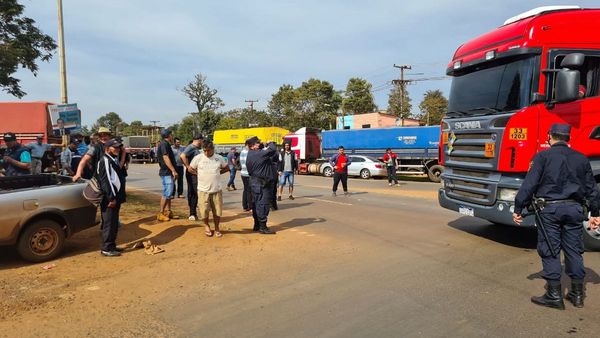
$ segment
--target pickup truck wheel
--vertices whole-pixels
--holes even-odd
[[[38,220],[27,227],[20,236],[17,246],[17,250],[20,256],[24,259],[31,262],[41,262],[53,259],[59,255],[63,248],[65,240],[65,234],[62,228],[57,222],[50,220]]]
[[[443,173],[444,169],[444,167],[440,165],[435,165],[430,168],[429,169],[427,173],[428,174],[428,178],[433,182],[438,183],[441,181],[440,175]]]
[[[364,179],[369,179],[371,176],[371,174],[369,170],[368,169],[364,169],[360,171],[360,177]]]
[[[331,177],[333,174],[333,169],[330,167],[325,167],[327,168],[323,169],[323,176],[327,177]]]

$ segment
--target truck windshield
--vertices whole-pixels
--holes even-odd
[[[452,79],[448,110],[448,116],[453,117],[471,115],[493,114],[501,112],[517,110],[528,105],[530,101],[535,57],[528,57],[524,59],[512,60],[507,63],[488,65],[483,65],[470,72],[456,76]]]

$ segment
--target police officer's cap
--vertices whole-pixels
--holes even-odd
[[[257,137],[255,136],[247,140],[248,144],[251,146],[255,144],[260,142],[260,139]]]
[[[167,129],[163,129],[161,132],[161,136],[162,138],[166,138],[170,136],[171,134],[171,130]]]
[[[15,134],[11,132],[6,132],[8,133],[4,133],[3,138],[5,142],[9,142],[16,141],[16,136]]]
[[[566,124],[562,124],[556,123],[551,126],[549,133],[552,134],[561,135],[565,135],[569,136],[570,134],[571,129],[570,125]]]

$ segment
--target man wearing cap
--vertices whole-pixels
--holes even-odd
[[[86,153],[82,158],[78,165],[77,170],[73,178],[74,182],[81,178],[85,168],[89,164],[92,169],[92,175],[97,177],[97,164],[105,153],[104,148],[105,143],[112,138],[111,132],[108,128],[104,127],[100,127],[97,132],[98,136],[98,140],[96,143],[90,144]],[[120,164],[124,163],[125,158],[125,154],[123,151],[122,156],[119,162]]]
[[[110,257],[120,256],[122,250],[118,249],[116,245],[116,241],[119,225],[119,214],[121,205],[125,200],[125,176],[119,158],[121,144],[119,140],[115,139],[111,139],[104,143],[105,152],[98,163],[97,177],[103,196],[100,206],[102,221],[102,240],[101,253],[103,256]]]
[[[15,133],[9,132],[2,135],[7,148],[5,154],[3,157],[2,164],[5,169],[5,176],[20,176],[29,175],[31,172],[31,156],[27,149],[17,142]]]
[[[275,179],[277,173],[273,163],[273,156],[277,154],[275,145],[272,141],[263,149],[260,148],[260,141],[256,136],[248,140],[250,149],[247,156],[246,167],[250,176],[250,184],[254,202],[252,208],[254,223],[253,231],[258,231],[262,234],[276,234],[267,227],[267,222],[271,204],[271,200],[275,197],[272,193]]]
[[[203,137],[201,134],[193,135],[192,143],[188,145],[180,156],[182,162],[186,169],[186,173],[185,173],[187,185],[187,197],[189,209],[189,220],[194,221],[198,219],[197,214],[198,199],[197,184],[197,174],[195,169],[190,166],[190,164],[194,157],[202,153]]]
[[[171,209],[171,202],[173,195],[174,181],[178,176],[175,166],[175,157],[171,146],[172,134],[169,129],[162,129],[161,134],[162,140],[161,140],[157,150],[157,156],[159,164],[159,175],[161,179],[163,187],[163,191],[160,204],[160,211],[157,216],[157,220],[162,221],[169,221],[173,216]]]
[[[42,159],[45,153],[53,147],[62,147],[62,144],[49,144],[43,143],[43,136],[39,135],[36,138],[36,142],[29,143],[25,146],[31,151],[31,173],[35,175],[42,173]]]
[[[562,270],[559,251],[563,250],[565,259],[565,271],[571,280],[571,286],[566,298],[576,307],[583,307],[584,294],[583,283],[585,275],[582,254],[584,250],[582,240],[583,222],[585,217],[583,203],[588,202],[591,215],[589,225],[592,230],[596,229],[600,223],[599,210],[600,196],[589,161],[584,155],[570,148],[567,143],[570,138],[570,126],[563,124],[553,124],[550,129],[548,136],[549,149],[538,153],[534,158],[527,174],[516,196],[513,217],[515,223],[522,224],[522,210],[532,203],[533,198],[543,198],[546,204],[539,213],[548,236],[548,244],[538,226],[538,237],[537,250],[542,260],[543,272],[542,276],[546,281],[546,293],[539,297],[532,297],[531,301],[538,305],[560,309],[565,309],[560,281]],[[557,255],[552,256],[549,244]]]
[[[61,154],[61,174],[70,176],[74,175],[74,171],[72,167],[73,158],[77,153],[77,149],[78,143],[76,139],[72,138],[69,143],[68,147],[63,150]]]

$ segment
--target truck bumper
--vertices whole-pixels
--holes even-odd
[[[498,224],[518,226],[512,221],[513,203],[506,201],[502,201],[496,200],[495,204],[490,206],[484,206],[449,198],[446,194],[443,188],[440,188],[438,192],[438,199],[440,206],[453,211],[459,212],[460,208],[469,208],[473,210],[473,216]],[[530,216],[525,217],[523,223],[519,226],[534,226],[534,217]]]

